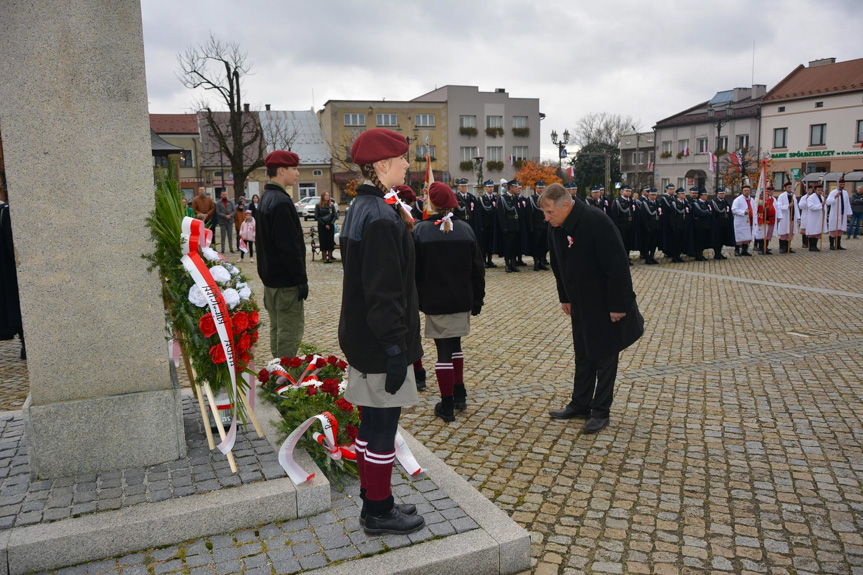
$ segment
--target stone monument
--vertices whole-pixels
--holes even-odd
[[[140,4],[138,0],[4,0],[0,27],[0,119],[18,255],[22,313],[27,340],[31,394],[23,407],[32,475],[42,478],[89,473],[155,464],[186,455],[180,391],[167,354],[165,323],[158,276],[148,272],[141,254],[152,248],[144,222],[154,203],[152,167]]]

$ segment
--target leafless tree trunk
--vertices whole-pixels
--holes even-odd
[[[582,147],[595,143],[618,146],[622,134],[638,132],[640,123],[636,123],[631,116],[625,116],[603,112],[589,114],[579,119],[573,132],[575,145]]]
[[[243,100],[241,80],[252,69],[246,55],[235,42],[224,43],[211,33],[206,43],[185,49],[184,53],[178,55],[178,77],[185,87],[192,89],[200,88],[213,94],[221,107],[227,108],[226,112],[212,110],[206,97],[197,98],[195,105],[210,132],[216,140],[226,163],[233,170],[235,199],[242,195],[246,180],[251,172],[264,165],[265,144],[257,112],[251,110]]]

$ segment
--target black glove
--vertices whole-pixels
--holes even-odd
[[[473,316],[477,316],[481,313],[482,305],[480,304],[474,304],[471,311],[471,315]]]
[[[306,300],[309,294],[309,288],[308,283],[304,283],[299,285],[299,292],[298,299],[299,301]]]
[[[407,373],[407,364],[404,352],[388,357],[387,364],[385,387],[385,391],[393,395],[397,393],[404,383]]]

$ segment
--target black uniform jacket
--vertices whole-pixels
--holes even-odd
[[[257,212],[256,227],[257,269],[264,285],[271,288],[290,287],[307,283],[306,264],[306,250],[300,220],[293,202],[283,187],[269,181],[265,186]]]
[[[621,237],[614,223],[598,208],[574,202],[571,213],[560,227],[551,227],[549,233],[551,264],[556,280],[560,303],[571,303],[571,316],[576,357],[599,360],[619,352],[635,342],[643,333],[644,320],[639,313],[632,285],[628,260]],[[610,312],[625,312],[627,317],[617,322],[610,322]]]
[[[340,246],[344,271],[342,304],[338,335],[341,348],[349,364],[364,373],[385,373],[388,356],[400,352],[405,353],[407,363],[411,364],[422,357],[417,292],[415,282],[415,252],[413,239],[396,210],[400,209],[384,202],[382,191],[373,186],[364,184],[357,187],[357,194],[345,219],[340,237]]]

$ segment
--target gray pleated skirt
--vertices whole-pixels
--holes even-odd
[[[412,366],[408,365],[406,380],[396,394],[390,394],[385,389],[386,374],[364,374],[351,366],[348,369],[348,382],[344,397],[350,402],[355,405],[383,408],[394,407],[404,407],[416,404],[419,399],[414,372]]]
[[[441,339],[459,337],[466,337],[470,332],[470,312],[461,312],[452,314],[434,315],[425,314],[425,329],[424,334],[426,338]]]

